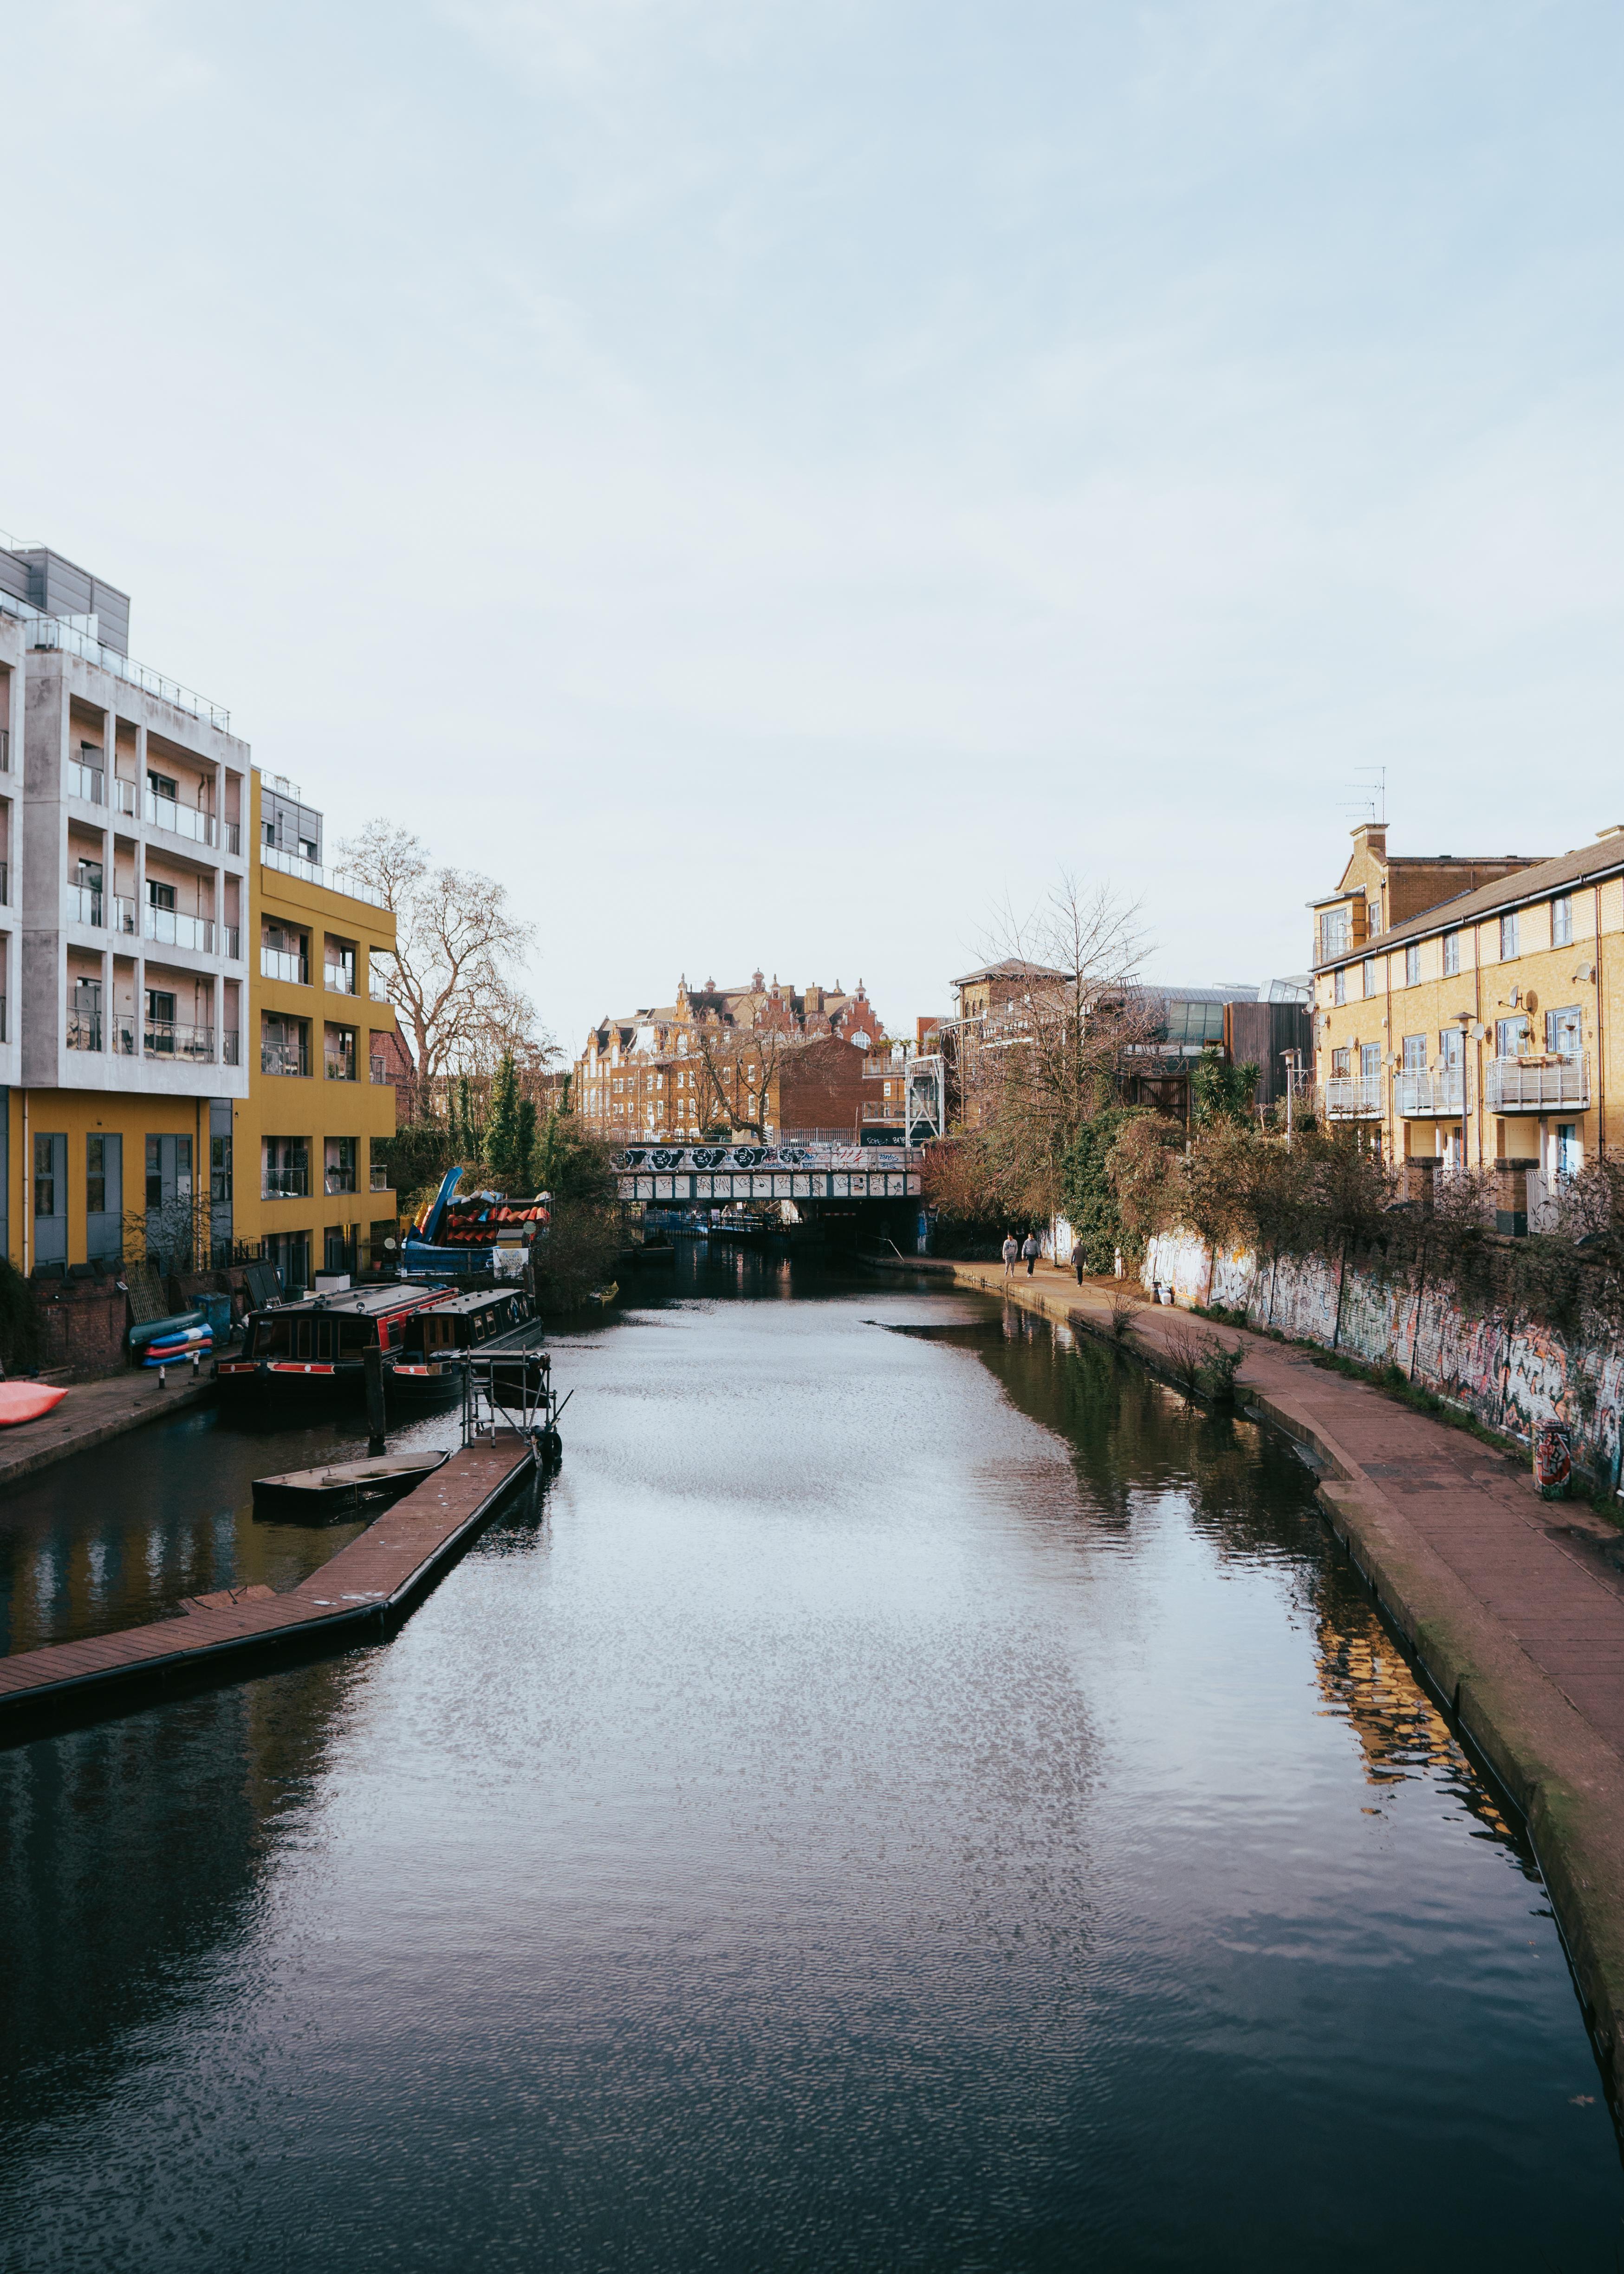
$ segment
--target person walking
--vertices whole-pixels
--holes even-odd
[[[1004,1276],[1006,1279],[1014,1274],[1016,1265],[1019,1254],[1019,1247],[1012,1231],[1007,1233],[1002,1250],[1004,1265]]]
[[[1079,1240],[1073,1243],[1072,1258],[1078,1284],[1080,1288],[1083,1282],[1085,1271],[1085,1257],[1083,1248]]]
[[[1033,1276],[1035,1262],[1041,1252],[1040,1245],[1034,1232],[1029,1232],[1019,1252],[1026,1260],[1027,1276]]]

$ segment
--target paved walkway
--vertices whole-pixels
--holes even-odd
[[[195,1376],[189,1363],[166,1368],[167,1384],[160,1389],[158,1369],[133,1368],[106,1380],[70,1386],[63,1401],[41,1419],[0,1430],[0,1487],[45,1466],[136,1427],[212,1397],[214,1384],[207,1361]]]
[[[1370,1386],[1316,1365],[1309,1351],[1155,1306],[1130,1283],[1085,1279],[1042,1263],[1006,1281],[1000,1263],[929,1263],[918,1268],[1010,1299],[1094,1334],[1109,1332],[1112,1299],[1124,1291],[1136,1300],[1132,1344],[1155,1372],[1170,1374],[1169,1337],[1209,1335],[1245,1344],[1240,1396],[1313,1451],[1323,1468],[1320,1502],[1417,1660],[1526,1815],[1599,2037],[1611,2059],[1624,2043],[1624,1577],[1608,1551],[1624,1541],[1617,1527],[1583,1504],[1542,1502],[1523,1457],[1415,1411]]]

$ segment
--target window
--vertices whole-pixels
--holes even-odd
[[[229,1135],[210,1137],[210,1201],[216,1203],[229,1202],[232,1197],[232,1156],[233,1139]]]
[[[357,951],[354,945],[327,937],[325,945],[325,983],[327,990],[353,996],[357,991],[356,966]]]
[[[276,843],[276,828],[274,821],[262,821],[262,840],[264,844],[274,848]]]
[[[1465,1033],[1456,1025],[1441,1030],[1440,1036],[1440,1057],[1443,1066],[1459,1068],[1464,1065]]]
[[[1367,907],[1367,937],[1373,937],[1380,934],[1381,928],[1380,900],[1371,899]]]
[[[261,1071],[267,1074],[306,1076],[310,1071],[308,1054],[308,1020],[267,1013],[261,1017]]]
[[[1332,1073],[1334,1078],[1346,1078],[1350,1069],[1350,1049],[1345,1046],[1333,1050],[1332,1055]]]
[[[1583,1164],[1583,1148],[1579,1139],[1577,1123],[1569,1122],[1557,1124],[1553,1150],[1553,1165],[1557,1181],[1570,1182],[1580,1174]]]
[[[1360,1070],[1362,1077],[1368,1079],[1379,1077],[1380,1070],[1380,1046],[1377,1043],[1366,1043],[1360,1047]]]
[[[1498,1020],[1496,1024],[1496,1054],[1501,1059],[1511,1058],[1525,1053],[1529,1043],[1530,1022],[1527,1016],[1520,1014]]]
[[[1499,918],[1499,953],[1501,961],[1515,959],[1519,953],[1519,937],[1518,912],[1511,911]]]
[[[354,1193],[357,1188],[357,1141],[351,1136],[327,1139],[325,1152],[325,1189],[328,1194]]]
[[[1404,950],[1404,983],[1407,987],[1413,987],[1418,984],[1420,976],[1419,964],[1420,959],[1418,944],[1409,944]]]
[[[1573,939],[1573,908],[1571,897],[1564,895],[1553,900],[1551,909],[1552,946],[1569,945]]]
[[[147,774],[147,783],[149,793],[154,797],[173,802],[177,802],[177,780],[149,769]]]
[[[1350,919],[1347,910],[1340,910],[1322,915],[1320,925],[1321,961],[1346,952],[1350,945]]]
[[[327,1079],[354,1082],[356,1079],[356,1030],[329,1025],[326,1028],[324,1036],[324,1069]]]
[[[298,842],[301,857],[312,863],[318,862],[320,856],[320,849],[316,841],[301,838]]]
[[[1582,1048],[1582,1032],[1581,1013],[1578,1006],[1568,1006],[1546,1013],[1545,1025],[1545,1046],[1547,1052],[1568,1059],[1579,1058]]]
[[[266,1137],[262,1141],[262,1196],[266,1198],[306,1197],[309,1192],[308,1141],[301,1136]]]
[[[146,1140],[146,1206],[149,1211],[162,1208],[164,1197],[162,1157],[162,1138],[149,1135]]]
[[[1402,1044],[1402,1069],[1408,1073],[1424,1072],[1426,1067],[1426,1039],[1424,1034],[1403,1036]]]
[[[155,908],[174,911],[176,907],[176,887],[150,877],[147,881],[147,895],[149,905]]]
[[[1346,973],[1344,968],[1338,968],[1334,975],[1334,1003],[1339,1006],[1346,1002]]]
[[[1461,935],[1457,930],[1446,934],[1443,940],[1443,972],[1446,976],[1458,974],[1461,968],[1460,956]]]
[[[51,1135],[36,1133],[34,1138],[34,1212],[35,1216],[54,1216],[56,1211],[55,1141]]]
[[[1365,958],[1363,963],[1363,990],[1365,997],[1368,999],[1378,992],[1377,960],[1373,958]]]
[[[105,1137],[93,1133],[86,1139],[86,1215],[98,1215],[105,1212],[107,1194],[105,1152]]]

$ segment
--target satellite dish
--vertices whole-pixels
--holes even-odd
[[[386,1250],[392,1252],[397,1248],[397,1242],[394,1237],[387,1237],[383,1243]]]

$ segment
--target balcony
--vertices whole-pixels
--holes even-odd
[[[387,1163],[380,1161],[374,1161],[370,1165],[370,1190],[374,1193],[382,1193],[390,1190]],[[0,1040],[4,1038],[0,1032]]]
[[[1470,1101],[1463,1066],[1445,1066],[1431,1071],[1424,1069],[1400,1071],[1395,1078],[1396,1111],[1402,1118],[1422,1118],[1431,1117],[1457,1118],[1470,1110]]]
[[[102,1022],[99,1013],[69,1011],[66,1023],[65,1045],[70,1050],[101,1051],[102,1048]]]
[[[387,1002],[391,1000],[387,973],[380,972],[375,962],[369,962],[369,996],[372,1000],[379,1002]]]
[[[148,905],[145,911],[144,933],[147,938],[156,943],[209,953],[215,953],[215,926],[214,921]]]
[[[324,983],[326,991],[354,997],[357,991],[354,968],[329,963],[324,966]]]
[[[1330,1118],[1380,1118],[1383,1113],[1382,1077],[1379,1074],[1333,1077],[1324,1085],[1325,1110]]]
[[[383,893],[348,872],[335,871],[329,877],[321,865],[270,845],[262,845],[259,850],[262,865],[350,898],[356,899],[381,908],[389,905]]]
[[[347,1167],[334,1167],[327,1170],[325,1177],[325,1191],[327,1195],[354,1194],[357,1189],[356,1171],[353,1164]]]
[[[111,1037],[111,1050],[116,1054],[127,1057],[136,1056],[136,1022],[132,1013],[117,1013],[112,1020]]]
[[[307,960],[295,953],[261,946],[260,968],[262,977],[303,985],[310,984],[309,965]]]
[[[298,1165],[282,1169],[265,1168],[262,1172],[262,1198],[304,1198],[309,1196],[309,1179],[307,1165]]]
[[[1568,1058],[1548,1053],[1532,1057],[1490,1059],[1485,1069],[1485,1103],[1492,1111],[1515,1114],[1583,1110],[1589,1106],[1588,1055],[1583,1052]]]
[[[217,825],[212,814],[180,804],[177,801],[161,796],[147,789],[142,801],[146,817],[150,824],[193,842],[212,847],[218,842]]]
[[[261,1072],[268,1075],[289,1076],[308,1076],[310,1070],[308,1049],[304,1045],[263,1041],[261,1046]]]
[[[221,1062],[224,1065],[233,1066],[240,1065],[240,1034],[238,1029],[227,1029],[222,1031],[221,1038]]]
[[[101,928],[104,922],[102,890],[99,887],[71,885],[67,887],[67,911],[69,921]]]
[[[110,809],[117,814],[133,818],[139,816],[139,794],[138,785],[133,781],[115,775],[111,786]]]
[[[117,933],[133,936],[138,932],[138,904],[133,898],[115,894],[111,901],[111,929]]]
[[[148,1058],[209,1063],[214,1062],[214,1030],[212,1027],[149,1019],[144,1022],[143,1037],[144,1056]]]
[[[64,770],[64,779],[68,794],[91,803],[101,804],[104,803],[104,772],[102,769],[91,766],[78,760],[69,760]]]
[[[337,1053],[329,1051],[324,1055],[324,1072],[326,1080],[353,1082],[357,1080],[355,1055],[351,1053]]]

